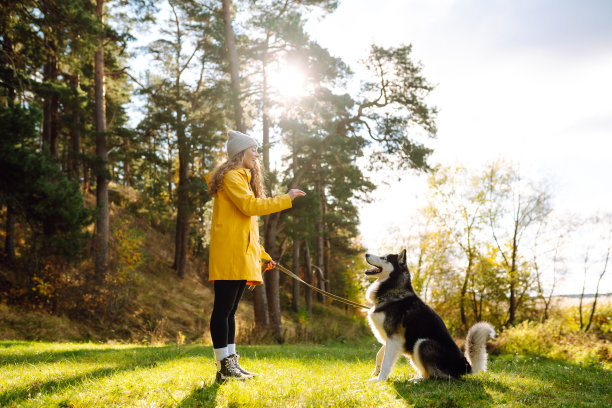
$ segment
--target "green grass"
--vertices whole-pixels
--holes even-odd
[[[243,382],[232,382],[221,385],[214,384],[214,369],[211,346],[198,345],[178,346],[103,345],[97,344],[0,341],[0,406],[116,407],[201,407],[225,406],[236,407],[413,407],[488,407],[493,406],[516,407],[598,407],[609,406],[612,393],[612,374],[600,365],[583,365],[533,356],[507,355],[490,357],[489,372],[456,381],[430,380],[413,384],[410,380],[414,373],[409,363],[401,359],[387,382],[368,383],[378,345],[371,341],[353,344],[248,346],[239,347],[242,365],[261,374],[258,378]]]

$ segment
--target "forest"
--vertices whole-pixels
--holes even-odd
[[[359,206],[370,201],[377,188],[371,175],[410,171],[428,180],[428,204],[414,216],[414,225],[397,227],[380,249],[397,252],[408,248],[415,290],[443,316],[452,332],[461,335],[475,321],[488,320],[499,328],[548,319],[554,307],[559,283],[571,267],[566,245],[579,234],[589,237],[580,247],[584,273],[577,285],[579,329],[609,332],[610,322],[605,312],[598,313],[599,285],[606,273],[612,241],[610,214],[583,218],[557,213],[551,204],[553,186],[523,177],[518,165],[498,160],[477,171],[453,164],[432,166],[430,141],[436,137],[438,109],[427,100],[434,87],[423,74],[423,65],[413,57],[411,44],[389,48],[373,44],[358,68],[350,66],[312,39],[304,27],[311,16],[333,13],[339,2],[331,0],[208,1],[204,0],[132,1],[28,0],[0,3],[2,53],[0,57],[0,164],[2,171],[0,194],[3,240],[0,280],[2,303],[82,321],[116,318],[135,307],[134,290],[141,290],[140,270],[150,257],[143,248],[145,229],[170,238],[172,261],[155,267],[173,271],[169,287],[185,279],[191,269],[205,283],[212,201],[203,177],[225,158],[226,131],[235,129],[259,139],[268,195],[298,187],[309,193],[290,210],[260,218],[262,243],[271,256],[317,287],[360,302],[367,283],[359,226]],[[254,332],[266,332],[277,341],[284,341],[283,312],[292,310],[295,319],[311,315],[313,306],[324,299],[271,269],[252,294]],[[595,282],[595,294],[584,290]]]

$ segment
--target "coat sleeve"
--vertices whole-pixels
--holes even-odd
[[[265,261],[271,261],[272,259],[268,253],[267,253],[262,245],[260,245],[261,255],[261,259]]]
[[[292,207],[291,199],[288,194],[281,195],[269,198],[256,198],[249,189],[248,184],[240,174],[236,172],[229,172],[225,175],[224,182],[224,187],[227,195],[234,205],[246,216],[258,216],[265,215],[284,210]]]

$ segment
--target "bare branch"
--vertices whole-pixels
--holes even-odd
[[[142,84],[131,74],[127,71],[127,67],[125,67],[118,71],[109,72],[105,72],[105,76],[115,76],[126,75],[131,79],[143,89],[147,88]]]

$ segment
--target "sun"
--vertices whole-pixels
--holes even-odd
[[[271,87],[283,97],[292,98],[298,98],[306,95],[306,77],[303,70],[296,66],[290,65],[279,67],[278,70],[270,72],[269,77],[269,83]]]

